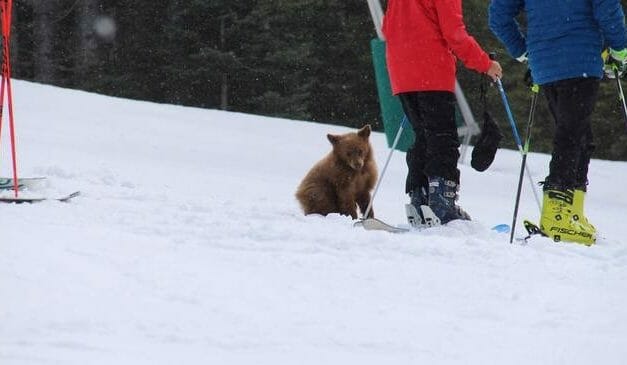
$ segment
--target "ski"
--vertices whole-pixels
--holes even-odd
[[[35,188],[39,187],[45,182],[46,178],[44,177],[29,177],[27,178],[18,178],[18,190],[22,190],[26,189],[31,190]],[[14,179],[12,178],[0,177],[0,191],[5,190],[14,190]]]
[[[373,230],[386,231],[392,233],[405,233],[411,230],[408,228],[391,225],[376,218],[367,218],[360,220],[354,224],[355,227],[362,226],[366,230]]]
[[[368,230],[380,230],[392,233],[405,233],[414,230],[419,231],[423,229],[438,226],[440,225],[440,220],[433,212],[429,206],[425,205],[421,205],[420,208],[421,212],[419,213],[415,206],[411,204],[406,204],[405,209],[410,228],[391,225],[375,218],[363,218],[358,222],[353,225],[356,226],[361,226]]]
[[[80,195],[80,191],[76,191],[72,193],[65,196],[60,197],[56,198],[40,197],[0,197],[0,202],[21,204],[22,203],[34,203],[46,201],[52,201],[67,202],[76,197]]]
[[[413,231],[420,231],[426,228],[436,226],[434,225],[429,226],[425,225],[422,225],[418,227],[411,227],[411,228],[390,224],[376,218],[364,218],[354,223],[354,227],[362,227],[366,230],[373,231],[383,231],[391,233],[407,233]],[[517,237],[515,240],[519,242],[527,243],[529,239],[535,236],[548,237],[540,229],[537,225],[528,220],[524,220],[523,224],[528,234],[524,237]],[[491,230],[501,233],[509,233],[511,229],[510,225],[506,224],[498,224],[491,228]]]
[[[365,218],[367,219],[362,219],[354,223],[354,227],[362,227],[366,230],[373,230],[386,231],[392,233],[406,233],[412,231],[420,231],[427,228],[436,226],[434,225],[430,226],[422,225],[418,227],[412,228],[396,225],[392,225],[381,220],[376,218]],[[498,224],[490,229],[494,231],[500,233],[509,233],[511,228],[508,224]],[[516,240],[523,240],[523,238],[520,238]]]

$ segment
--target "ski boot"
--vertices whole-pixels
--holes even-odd
[[[455,181],[445,179],[441,177],[429,177],[429,186],[428,205],[430,209],[439,220],[441,224],[445,224],[453,220],[461,219],[462,220],[471,220],[470,216],[460,207],[455,203],[458,198],[458,194],[457,193],[459,186]]]
[[[585,229],[592,233],[593,236],[595,236],[597,231],[595,226],[589,222],[587,218],[584,213],[584,204],[585,196],[586,192],[582,189],[577,189],[577,187],[574,191],[573,202],[573,210],[578,218],[579,223],[583,225]]]
[[[414,228],[419,229],[435,226],[440,224],[440,221],[428,206],[428,195],[426,189],[423,187],[419,187],[409,193],[411,199],[410,203],[405,205],[406,213],[409,225]]]
[[[575,198],[575,191],[570,189],[562,190],[552,190],[544,190],[542,212],[540,222],[540,228],[543,233],[557,242],[561,241],[579,243],[589,246],[595,243],[596,237],[596,231],[591,228],[591,225],[584,225],[581,219],[579,209],[584,207],[574,206]]]

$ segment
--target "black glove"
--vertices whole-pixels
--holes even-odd
[[[488,111],[484,111],[484,121],[482,130],[478,140],[477,141],[472,152],[471,165],[474,169],[481,172],[486,170],[492,163],[501,140],[503,136],[498,125]]]

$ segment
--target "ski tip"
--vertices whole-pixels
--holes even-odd
[[[367,230],[375,230],[386,231],[392,233],[402,233],[409,232],[409,229],[402,227],[393,226],[375,218],[367,218],[359,221],[354,224],[355,227],[360,226]]]
[[[37,203],[45,201],[53,201],[55,200],[61,202],[69,202],[71,199],[80,195],[80,191],[76,191],[60,198],[38,197],[0,197],[0,202],[21,204],[22,203]]]
[[[512,230],[511,229],[510,225],[506,224],[499,224],[491,228],[493,230],[499,233],[508,233]]]

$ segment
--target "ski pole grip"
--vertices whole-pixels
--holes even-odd
[[[496,53],[494,52],[489,52],[489,55],[488,53],[490,60],[496,60]]]

